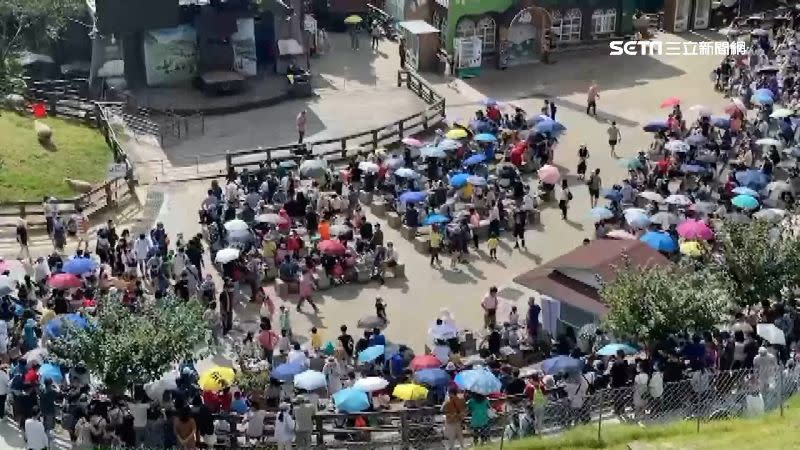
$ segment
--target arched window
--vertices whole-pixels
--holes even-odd
[[[482,39],[482,50],[484,54],[494,53],[496,48],[496,21],[491,17],[487,16],[482,18],[477,22],[476,29],[476,35]]]
[[[593,11],[592,18],[592,31],[594,35],[600,35],[612,33],[616,30],[616,25],[617,13],[616,9],[608,9],[604,10],[598,9]]]
[[[457,38],[473,37],[476,33],[476,29],[475,24],[472,20],[468,19],[463,19],[458,22],[455,34]]]
[[[435,11],[432,18],[434,26],[440,30],[439,37],[440,44],[441,48],[446,48],[447,25],[447,18],[446,14],[442,14],[437,11]]]
[[[560,40],[561,31],[562,25],[562,16],[561,12],[557,10],[552,10],[554,11],[550,11],[551,25],[551,32],[554,41]]]
[[[574,8],[567,11],[564,15],[561,21],[561,31],[560,40],[565,41],[579,41],[581,38],[581,31],[582,15],[580,9]]]

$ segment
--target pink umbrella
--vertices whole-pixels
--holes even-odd
[[[545,183],[555,185],[559,181],[561,176],[559,171],[557,167],[548,164],[540,168],[537,172],[540,180]]]
[[[318,249],[323,253],[335,255],[342,255],[346,252],[346,248],[339,240],[329,240],[331,239],[322,241],[318,244]]]
[[[731,103],[726,106],[725,105],[724,112],[727,114],[732,115],[739,111],[739,108],[733,103]]]
[[[698,220],[687,220],[678,225],[677,231],[680,236],[686,239],[693,240],[709,240],[714,238],[714,232],[710,227],[702,221]]]
[[[744,102],[739,98],[733,98],[732,101],[734,106],[738,109],[743,112],[747,112],[747,108]]]
[[[669,97],[661,103],[660,107],[662,108],[673,107],[680,104],[681,102],[679,98],[675,97]]]
[[[442,363],[434,355],[428,354],[420,355],[413,358],[410,363],[411,368],[416,371],[431,368],[436,368],[441,367]]]
[[[637,240],[638,238],[633,234],[623,230],[613,230],[606,234],[608,238],[623,240]]]
[[[72,274],[63,273],[59,273],[51,276],[47,282],[50,287],[57,289],[61,289],[76,288],[81,287],[82,284],[80,279],[76,276]]]
[[[417,139],[411,137],[407,137],[401,140],[401,142],[406,145],[412,147],[422,147],[423,143]]]

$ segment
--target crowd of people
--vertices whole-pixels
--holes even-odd
[[[5,416],[7,402],[31,449],[47,448],[58,422],[78,449],[106,445],[193,449],[200,445],[223,445],[239,433],[248,441],[274,440],[280,448],[309,446],[319,416],[346,431],[332,433],[336,439],[363,439],[363,433],[351,432],[374,421],[359,412],[435,406],[444,415],[442,431],[448,448],[463,447],[465,421],[475,442],[486,441],[500,422],[509,438],[531,434],[553,409],[534,409],[538,396],[573,413],[575,423],[588,420],[593,395],[623,388],[633,393],[614,402],[615,414],[640,419],[682,402],[672,385],[689,382],[694,403],[702,402],[716,386],[708,381],[712,374],[752,372],[756,394],[774,390],[774,377],[783,372],[789,387],[797,384],[794,345],[800,333],[800,320],[795,302],[765,304],[732,318],[729,330],[701,330],[671,337],[645,353],[635,346],[621,343],[594,326],[549,333],[540,324],[541,307],[531,298],[526,311],[513,310],[500,321],[496,287],[481,299],[485,329],[473,349],[451,313],[444,311],[430,325],[427,354],[416,354],[408,346],[391,344],[382,331],[388,320],[384,301],[376,299],[374,316],[358,321],[364,335],[352,336],[346,324],[327,342],[315,327],[302,347],[291,321],[291,305],[264,290],[272,280],[298,295],[297,311],[307,302],[316,313],[315,290],[350,282],[385,281],[386,274],[402,275],[402,259],[392,243],[385,240],[381,224],[367,216],[364,205],[383,203],[414,236],[427,236],[431,266],[441,265],[440,254],[449,253],[454,271],[485,238],[489,258],[495,258],[500,235],[511,230],[517,248],[526,249],[525,232],[538,206],[555,201],[567,221],[573,195],[554,162],[565,126],[558,122],[556,101],[548,100],[537,116],[513,106],[506,115],[498,102],[488,99],[472,121],[440,131],[429,145],[408,137],[400,153],[379,152],[352,160],[341,170],[314,158],[229,172],[222,183],[213,180],[198,211],[204,232],[186,239],[180,232],[171,237],[161,222],[145,233],[119,230],[111,220],[89,237],[89,221],[82,211],[63,219],[50,199],[43,200],[54,254],[33,260],[28,250],[28,228],[23,221],[17,227],[22,277],[12,280],[12,262],[0,262],[0,418]],[[796,106],[799,98],[794,82],[799,45],[792,18],[753,28],[747,56],[726,58],[714,73],[714,84],[732,98],[720,116],[701,104],[685,109],[681,98],[667,98],[661,106],[671,109],[665,120],[649,122],[643,130],[654,135],[652,147],[620,162],[629,171],[626,179],[606,187],[597,168],[590,169],[593,148],[579,147],[577,174],[587,185],[596,239],[639,239],[672,258],[690,258],[713,251],[718,219],[783,221],[798,191]],[[233,370],[183,361],[162,380],[132,389],[128,395],[103,395],[84,366],[58,367],[46,359],[48,340],[60,338],[60,321],[86,326],[104,301],[119,301],[131,308],[167,295],[202,301],[210,334],[223,346],[236,324],[233,311],[242,300],[259,304],[260,323],[235,344],[240,374],[267,373],[265,385],[240,389]],[[759,325],[771,324],[783,333],[785,343],[770,342],[755,332]],[[610,154],[614,158],[623,135],[613,122],[607,130]],[[529,368],[511,364],[510,354],[533,353],[537,362]],[[600,90],[593,82],[587,94],[587,114],[595,114]],[[74,255],[63,251],[69,235],[80,243]],[[525,181],[525,173],[536,171],[539,185],[532,189]],[[511,420],[497,421],[496,416],[507,412]]]

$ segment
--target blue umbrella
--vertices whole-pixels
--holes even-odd
[[[456,188],[460,188],[467,184],[467,181],[469,177],[469,175],[464,173],[458,173],[460,174],[453,175],[450,179],[450,184],[451,186]]]
[[[541,364],[542,369],[545,374],[552,375],[563,372],[580,371],[583,365],[582,361],[578,359],[566,356],[557,356],[544,360]]]
[[[450,222],[450,218],[443,215],[437,214],[432,214],[428,216],[423,220],[423,225],[441,224]]]
[[[665,120],[655,120],[647,123],[643,128],[644,131],[654,133],[656,132],[667,131],[669,128]]]
[[[597,351],[597,355],[604,356],[614,356],[621,350],[627,355],[635,354],[638,350],[636,348],[626,344],[618,343],[613,343],[611,344],[607,344]]]
[[[741,186],[736,188],[732,190],[732,192],[738,195],[743,195],[750,196],[756,198],[760,197],[759,196],[758,192],[750,188]]]
[[[74,257],[66,262],[62,267],[63,272],[72,274],[76,275],[80,275],[94,271],[97,267],[98,263],[93,260],[89,258],[80,258]]]
[[[334,393],[333,398],[334,402],[338,410],[349,413],[361,412],[369,408],[370,403],[366,392],[352,388],[347,388]]]
[[[432,368],[418,371],[414,373],[414,378],[418,383],[427,385],[433,387],[446,386],[450,381],[450,376],[447,372],[440,368]]]
[[[684,139],[684,142],[694,146],[698,146],[704,144],[707,140],[703,135],[699,134],[693,134]]]
[[[429,146],[421,149],[419,154],[423,157],[428,158],[442,158],[446,157],[446,153],[444,149],[437,147],[433,147]]]
[[[771,98],[774,98],[774,94],[771,89],[765,88],[761,88],[754,91],[753,95],[756,95],[767,96]]]
[[[465,166],[469,166],[481,163],[485,161],[486,160],[486,156],[482,153],[478,153],[471,156],[464,160],[463,165]]]
[[[605,207],[595,207],[590,210],[590,215],[592,219],[596,222],[598,222],[602,220],[606,220],[611,219],[614,215],[612,211]]]
[[[424,201],[427,196],[427,194],[423,192],[413,191],[408,191],[403,193],[399,196],[399,200],[404,203],[418,203]]]
[[[57,384],[63,382],[63,375],[60,368],[55,365],[50,363],[46,363],[41,366],[38,373],[42,381],[49,379]]]
[[[663,232],[649,231],[642,236],[640,240],[656,250],[662,252],[672,253],[678,250],[678,243],[668,234]]]
[[[714,126],[719,128],[726,129],[730,128],[731,121],[729,117],[721,116],[712,116],[710,119],[710,123]]]
[[[475,136],[474,140],[478,142],[496,142],[497,138],[493,135],[488,133],[482,133]]]
[[[57,338],[63,334],[62,326],[64,321],[68,322],[73,326],[80,329],[86,329],[89,325],[88,321],[80,315],[76,313],[72,313],[58,317],[49,321],[46,325],[44,331],[50,338]]]
[[[455,140],[449,139],[443,139],[436,147],[446,151],[448,151],[455,150],[461,147],[461,143]]]
[[[467,183],[472,185],[475,186],[483,186],[487,185],[487,180],[483,177],[475,175],[473,175],[468,177],[467,182]]]
[[[359,353],[358,358],[358,362],[362,363],[367,362],[371,362],[380,357],[384,355],[385,351],[385,347],[382,345],[375,345],[370,347],[369,347]]]
[[[758,104],[767,105],[774,103],[774,99],[771,95],[767,95],[763,93],[764,92],[760,93],[756,93],[755,92],[751,98],[751,101]]]
[[[486,106],[495,106],[497,105],[497,101],[495,99],[487,97],[487,98],[483,100],[483,104]]]
[[[278,366],[270,372],[270,377],[282,381],[286,381],[293,380],[295,376],[305,371],[305,369],[302,365],[295,363],[285,363]]]
[[[603,197],[606,199],[613,201],[620,201],[622,198],[622,194],[620,190],[612,189],[607,190],[603,191]]]
[[[706,171],[706,168],[700,165],[692,164],[683,164],[680,168],[681,171],[685,173],[698,173]]]
[[[738,183],[756,190],[761,189],[767,185],[769,181],[768,177],[764,173],[759,170],[753,169],[736,172],[735,177]]]
[[[750,210],[758,208],[759,204],[757,199],[749,195],[738,195],[732,199],[731,202],[734,206],[744,209]]]
[[[551,120],[552,121],[543,121],[539,123],[533,128],[536,133],[550,133],[555,131],[555,122]]]
[[[637,211],[635,211],[630,213],[626,212],[625,214],[625,218],[628,224],[635,228],[643,229],[650,225],[651,221],[647,214]]]
[[[488,370],[483,368],[477,368],[460,372],[455,376],[454,381],[461,389],[476,393],[482,395],[488,395],[492,393],[501,391],[503,385],[498,378]]]

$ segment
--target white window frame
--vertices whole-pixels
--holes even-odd
[[[441,14],[437,11],[435,11],[432,17],[433,21],[433,25],[440,30],[439,36],[440,46],[442,49],[447,48],[446,42],[447,36],[447,14]]]
[[[560,11],[555,10],[550,12],[551,22],[551,26],[550,30],[554,41],[558,41],[560,40],[562,20],[562,15]]]
[[[572,8],[565,13],[561,18],[561,22],[559,38],[560,41],[568,41],[572,42],[581,40],[582,16],[581,10],[577,8]]]
[[[458,23],[456,27],[455,34],[455,38],[465,38],[474,37],[476,34],[476,25],[474,21],[467,18],[462,18]]]
[[[477,36],[482,39],[482,50],[484,54],[494,53],[496,51],[497,29],[496,22],[492,16],[483,16],[476,24],[475,31]]]
[[[594,10],[592,16],[592,31],[594,35],[605,35],[614,33],[616,30],[617,12],[614,8],[605,10],[599,9]]]

